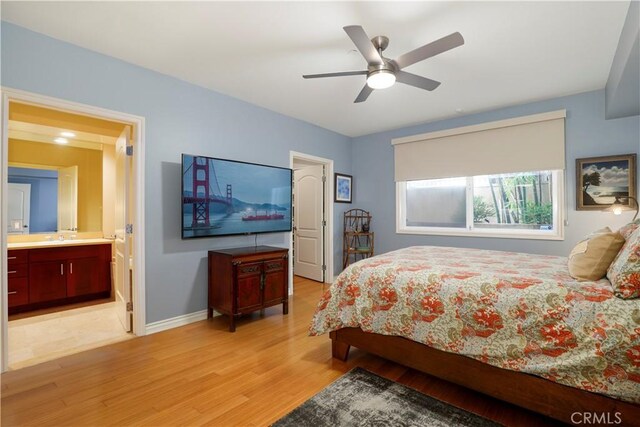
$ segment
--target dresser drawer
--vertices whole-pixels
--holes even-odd
[[[29,300],[28,278],[24,277],[25,278],[9,278],[8,283],[8,307],[12,307],[17,306],[28,304]]]
[[[28,275],[28,266],[27,262],[22,264],[9,264],[8,269],[8,278],[10,279],[14,278],[27,277]]]
[[[254,276],[262,274],[262,263],[252,263],[250,264],[244,264],[238,265],[236,271],[239,278],[250,276]]]
[[[11,269],[11,266],[15,264],[23,264],[28,262],[28,250],[9,250],[7,257],[9,269]]]
[[[285,266],[285,260],[283,259],[276,259],[274,260],[265,260],[264,263],[264,269],[266,273],[283,270]]]

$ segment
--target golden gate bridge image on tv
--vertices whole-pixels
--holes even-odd
[[[226,195],[222,194],[213,164],[212,159],[194,156],[191,165],[182,173],[185,175],[191,170],[193,175],[191,196],[183,195],[183,204],[192,204],[192,228],[211,227],[210,216],[210,204],[217,203],[225,205],[227,214],[233,213],[232,185],[227,183],[226,188]],[[211,174],[217,191],[217,194],[211,184],[210,178]]]

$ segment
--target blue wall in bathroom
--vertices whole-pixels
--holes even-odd
[[[57,171],[25,168],[8,167],[8,183],[16,183],[31,184],[31,197],[29,227],[30,233],[53,232],[57,231],[57,206],[58,202],[57,198],[58,188],[57,179],[58,175]]]
[[[1,22],[1,84],[5,86],[145,117],[146,147],[145,179],[146,239],[146,299],[147,323],[153,322],[206,309],[207,296],[207,249],[254,244],[254,236],[185,240],[180,239],[180,156],[183,152],[288,167],[291,150],[335,160],[335,171],[349,174],[351,170],[350,138],[316,126],[165,75],[51,38],[12,24]],[[257,243],[288,246],[289,233],[259,235]],[[341,242],[341,220],[345,205],[337,204],[334,209],[335,241]],[[341,246],[339,242],[334,247],[335,268],[340,268]]]

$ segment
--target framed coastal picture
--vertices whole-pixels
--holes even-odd
[[[636,154],[621,155],[576,159],[576,178],[577,182],[576,193],[577,198],[576,205],[576,210],[604,210],[613,204],[618,199],[623,205],[630,205],[629,196],[636,198]]]
[[[335,173],[335,202],[342,203],[352,203],[352,183],[353,179],[351,175],[347,175],[338,173]]]

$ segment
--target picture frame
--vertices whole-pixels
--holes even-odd
[[[334,201],[337,203],[352,203],[352,192],[353,176],[339,173],[334,173],[335,178],[334,193],[335,194]]]
[[[630,197],[636,198],[636,154],[617,155],[576,159],[576,210],[583,210],[590,211],[607,209],[617,200],[624,205],[630,205]]]

